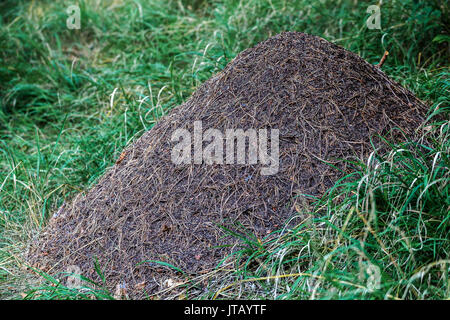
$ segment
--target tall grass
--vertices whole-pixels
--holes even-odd
[[[450,299],[450,205],[449,182],[450,178],[449,125],[446,123],[435,127],[435,132],[429,133],[435,139],[432,147],[415,142],[410,142],[395,146],[389,154],[381,155],[374,152],[366,163],[360,163],[360,169],[338,182],[325,197],[317,201],[312,209],[298,208],[304,221],[295,228],[280,230],[264,239],[256,241],[249,238],[246,245],[235,253],[236,269],[225,282],[215,283],[212,287],[216,297],[236,298],[251,297],[279,299],[318,299],[322,298],[359,299]]]
[[[21,256],[27,244],[45,224],[52,212],[67,199],[91,186],[114,161],[123,147],[147,130],[169,110],[187,99],[197,86],[221,69],[240,51],[284,30],[301,31],[321,36],[358,54],[376,64],[386,49],[391,53],[383,67],[384,71],[429,103],[433,110],[448,118],[449,7],[445,1],[389,1],[381,6],[382,30],[369,30],[365,24],[368,15],[365,10],[373,1],[283,1],[241,0],[205,1],[98,1],[90,0],[78,1],[81,11],[81,30],[69,30],[66,25],[68,3],[62,1],[18,1],[0,2],[0,294],[7,297],[27,290],[22,270],[24,265]],[[401,147],[394,146],[390,155],[375,155],[353,175],[358,182],[342,181],[318,206],[323,216],[311,215],[308,223],[279,233],[279,237],[246,249],[237,261],[238,269],[223,281],[241,281],[218,293],[217,297],[236,294],[235,289],[244,285],[259,287],[254,292],[246,291],[246,297],[260,296],[300,298],[343,297],[367,297],[369,293],[345,283],[364,285],[363,266],[370,262],[382,270],[383,288],[375,297],[416,298],[448,298],[448,184],[448,123],[433,123],[432,117],[429,124],[433,145],[419,148],[412,141]],[[240,282],[257,277],[282,276],[273,280]],[[225,289],[230,283],[214,283],[210,291]],[[288,276],[289,272],[300,273],[305,270],[313,276]],[[73,297],[70,292],[50,297]],[[338,197],[345,200],[337,206],[333,200]],[[250,262],[242,267],[238,262],[243,260]],[[262,263],[253,263],[255,254]]]

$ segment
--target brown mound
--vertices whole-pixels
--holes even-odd
[[[216,246],[235,243],[236,239],[228,236],[217,226],[238,222],[259,236],[282,225],[294,212],[295,194],[321,195],[351,168],[343,160],[365,157],[371,151],[370,138],[378,134],[397,140],[402,132],[411,137],[422,121],[427,108],[411,93],[390,79],[381,71],[356,55],[320,38],[300,33],[289,32],[278,35],[242,52],[221,72],[202,85],[187,102],[176,108],[124,152],[121,158],[86,195],[80,195],[62,207],[30,251],[30,261],[53,274],[65,270],[70,265],[78,265],[86,276],[96,278],[93,259],[97,259],[111,290],[119,283],[125,283],[131,298],[138,298],[158,288],[155,281],[164,278],[160,265],[150,263],[138,264],[145,260],[165,261],[178,267],[190,275],[212,269],[230,249]],[[223,132],[227,129],[279,129],[279,172],[272,175],[261,175],[261,163],[249,165],[215,164],[173,164],[170,153],[176,143],[170,140],[175,129],[184,128],[192,132],[196,120],[202,120],[203,130],[214,128]],[[374,138],[375,145],[381,146],[380,139]]]

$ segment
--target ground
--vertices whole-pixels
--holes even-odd
[[[109,166],[115,162],[124,147],[151,127],[166,112],[187,99],[201,83],[223,68],[239,52],[282,31],[301,31],[320,36],[358,54],[371,63],[378,63],[384,52],[390,51],[382,70],[409,89],[430,106],[430,111],[448,117],[448,61],[449,55],[448,4],[440,1],[392,1],[381,5],[381,29],[368,29],[366,22],[371,14],[366,12],[372,1],[301,1],[154,1],[80,1],[80,29],[68,29],[68,5],[61,1],[5,1],[1,2],[0,105],[0,295],[10,298],[84,298],[87,294],[58,285],[56,289],[48,283],[36,291],[24,285],[22,254],[31,238],[38,233],[62,202],[93,185]],[[206,297],[337,298],[449,298],[449,271],[448,123],[432,118],[427,123],[434,145],[420,152],[414,145],[394,146],[381,167],[363,166],[354,173],[360,183],[338,185],[318,206],[327,210],[330,219],[310,217],[307,224],[280,234],[277,241],[268,243],[248,236],[248,247],[243,248],[228,276],[211,282],[211,291],[203,293]],[[371,291],[366,280],[381,273],[382,285]],[[333,205],[333,198],[345,198],[344,205]],[[99,297],[110,297],[105,292],[88,292]]]

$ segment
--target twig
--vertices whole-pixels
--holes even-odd
[[[376,66],[379,68],[381,68],[384,63],[386,59],[389,54],[389,52],[387,51],[385,51],[378,65]]]

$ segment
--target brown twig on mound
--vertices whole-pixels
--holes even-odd
[[[379,68],[381,68],[384,63],[386,59],[389,54],[389,52],[387,51],[385,51],[378,65],[375,65]]]
[[[56,219],[52,219],[44,233],[31,247],[29,261],[32,265],[38,263],[55,275],[73,265],[79,266],[84,276],[103,284],[113,292],[119,283],[133,299],[168,290],[167,283],[181,283],[194,276],[213,270],[222,259],[239,247],[239,234],[246,238],[248,231],[260,240],[292,218],[291,223],[298,223],[306,216],[298,213],[296,207],[308,212],[309,202],[305,194],[320,197],[339,179],[351,172],[354,159],[368,156],[373,150],[372,143],[382,151],[384,141],[379,135],[396,142],[406,134],[411,136],[424,119],[427,108],[410,92],[391,80],[380,70],[353,53],[318,37],[301,33],[290,32],[280,34],[242,52],[219,73],[201,85],[188,101],[174,109],[121,154],[117,162],[90,191],[66,202]],[[266,164],[221,164],[193,163],[175,164],[170,157],[176,142],[170,138],[178,128],[193,134],[196,122],[201,120],[203,130],[216,129],[223,134],[228,130],[266,130],[279,129],[279,170],[271,175],[260,174]],[[95,263],[102,269],[102,278],[97,273]],[[210,140],[203,140],[203,148],[210,146]]]

